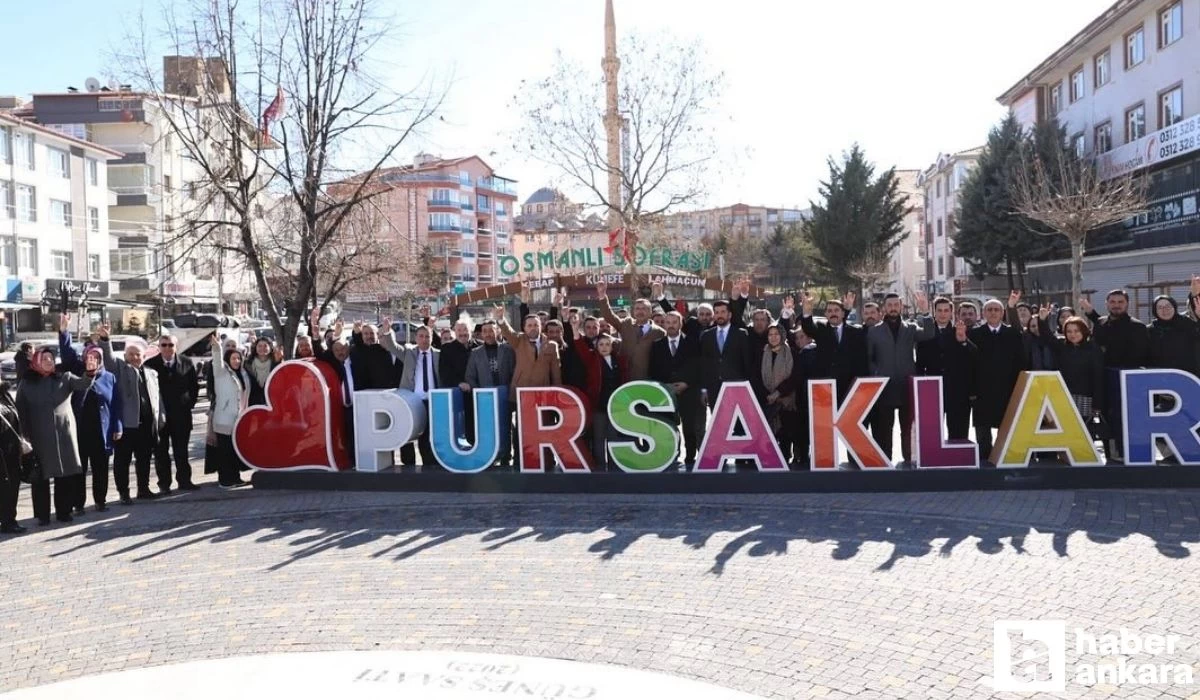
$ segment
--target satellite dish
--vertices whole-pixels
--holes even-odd
[[[100,82],[96,78],[92,77],[88,77],[85,82],[85,87],[88,92],[95,92],[99,91],[100,87]]]

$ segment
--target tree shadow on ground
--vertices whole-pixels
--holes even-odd
[[[697,550],[716,548],[710,573],[720,576],[739,554],[754,557],[785,555],[793,542],[833,546],[829,556],[838,561],[864,556],[864,548],[877,543],[891,546],[891,552],[876,570],[888,571],[905,558],[948,557],[970,542],[980,554],[1026,553],[1026,539],[1033,534],[1051,534],[1051,550],[1059,557],[1068,557],[1068,539],[1081,532],[1093,543],[1110,544],[1138,534],[1152,540],[1161,557],[1182,558],[1191,556],[1189,545],[1200,541],[1195,515],[1200,493],[1140,492],[1076,492],[1070,514],[1057,525],[988,521],[930,513],[866,511],[846,505],[735,503],[652,499],[616,502],[576,497],[551,502],[511,500],[485,502],[413,504],[401,501],[349,508],[270,512],[266,505],[256,513],[253,492],[232,495],[247,507],[238,514],[192,522],[163,523],[161,510],[139,527],[137,507],[124,512],[113,509],[105,517],[51,538],[64,547],[50,556],[62,557],[100,545],[116,545],[105,557],[130,556],[139,563],[199,544],[216,544],[248,539],[262,543],[284,541],[292,548],[288,557],[269,566],[273,571],[331,550],[362,550],[369,558],[402,561],[456,541],[475,537],[484,552],[497,552],[518,543],[547,542],[574,536],[587,536],[586,551],[611,561],[630,551],[642,538],[655,537]],[[170,508],[175,504],[162,502],[155,507]]]

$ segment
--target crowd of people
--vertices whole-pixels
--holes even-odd
[[[912,376],[942,376],[945,423],[949,439],[969,439],[971,426],[985,461],[1021,371],[1058,371],[1110,463],[1121,463],[1120,411],[1114,369],[1169,368],[1200,374],[1200,276],[1193,281],[1185,316],[1171,296],[1156,297],[1149,325],[1129,316],[1129,294],[1119,289],[1106,294],[1104,317],[1084,298],[1076,309],[1029,304],[1018,291],[983,304],[917,295],[914,318],[896,294],[862,305],[862,324],[854,323],[856,295],[824,302],[824,318],[814,317],[816,300],[810,292],[784,298],[778,319],[766,308],[750,308],[750,281],[737,282],[731,299],[689,305],[670,301],[660,283],[627,311],[612,308],[603,282],[596,287],[597,314],[569,306],[560,292],[549,309],[531,313],[525,296],[520,306],[520,329],[513,328],[502,305],[478,325],[465,315],[440,333],[428,315],[410,344],[397,339],[389,317],[379,325],[354,323],[347,338],[341,319],[322,331],[316,309],[309,318],[309,334],[298,337],[294,356],[327,363],[341,380],[347,408],[355,391],[401,388],[426,401],[434,388],[458,388],[467,398],[476,388],[509,387],[508,425],[512,426],[517,388],[565,385],[580,389],[593,408],[590,442],[596,471],[612,469],[606,445],[616,437],[605,407],[616,388],[631,380],[650,380],[667,386],[675,398],[675,420],[682,436],[679,469],[691,469],[708,425],[708,412],[726,382],[750,382],[786,460],[797,470],[810,468],[807,386],[814,379],[834,379],[840,401],[859,377],[887,377],[891,380],[868,418],[873,437],[889,458],[894,458],[893,432],[900,419],[900,468],[913,468],[911,438],[914,413],[907,381]],[[188,450],[201,376],[193,360],[179,353],[174,336],[163,335],[153,358],[132,342],[116,357],[103,324],[84,341],[81,358],[72,343],[69,315],[62,314],[58,348],[32,348],[18,357],[18,387],[0,386],[0,533],[21,533],[15,508],[20,481],[29,481],[37,522],[68,521],[85,512],[86,474],[91,471],[94,510],[107,510],[110,471],[120,503],[133,504],[128,468],[134,466],[137,500],[151,500],[175,490],[195,490]],[[206,468],[226,490],[245,485],[232,437],[237,418],[246,407],[266,402],[265,384],[284,356],[268,339],[253,339],[247,348],[213,333],[212,360],[203,370],[209,402]],[[401,466],[437,469],[427,434],[400,450]],[[515,429],[496,466],[509,469],[520,458],[519,436]],[[353,437],[353,411],[346,409],[347,434]],[[474,434],[468,402],[466,434]],[[149,483],[153,459],[158,491]]]

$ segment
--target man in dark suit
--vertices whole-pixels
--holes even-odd
[[[993,446],[993,430],[999,428],[1020,373],[1025,369],[1025,353],[1020,331],[1005,323],[1006,308],[998,299],[991,299],[984,304],[984,323],[970,330],[968,337],[978,350],[973,387],[974,399],[972,409],[976,438],[984,465],[994,466],[989,457]],[[1011,304],[1015,307],[1016,301],[1010,297]]]
[[[655,341],[651,353],[650,367],[652,380],[666,385],[675,396],[677,420],[680,424],[683,437],[684,465],[689,468],[694,465],[696,454],[705,434],[707,411],[702,400],[699,378],[699,363],[700,355],[699,338],[683,334],[683,315],[674,310],[664,315],[665,337]]]
[[[965,333],[969,326],[963,321],[955,322],[953,302],[944,297],[938,297],[932,302],[936,337],[918,343],[916,350],[916,376],[941,376],[943,380],[943,407],[949,440],[969,440],[971,404],[970,400],[977,349],[969,340],[961,343],[958,339],[960,325]]]
[[[745,330],[732,325],[730,301],[720,300],[713,303],[714,315],[714,325],[702,334],[700,341],[701,355],[700,359],[701,385],[707,395],[707,400],[710,406],[715,403],[721,386],[726,382],[751,381],[758,365],[750,355],[750,342]]]
[[[1145,323],[1130,316],[1128,308],[1129,300],[1128,294],[1123,289],[1114,289],[1106,295],[1107,316],[1101,317],[1088,298],[1080,299],[1080,309],[1092,323],[1094,330],[1094,341],[1104,350],[1104,362],[1110,395],[1119,395],[1119,370],[1147,367],[1150,356],[1150,338],[1149,329]],[[1107,401],[1106,419],[1109,425],[1113,447],[1108,449],[1108,461],[1118,463],[1124,460],[1124,453],[1121,401]]]
[[[159,431],[155,453],[155,464],[159,489],[162,494],[170,493],[172,484],[171,457],[173,453],[178,488],[182,490],[195,490],[200,487],[192,482],[192,471],[189,459],[189,444],[193,423],[192,412],[199,397],[199,378],[197,369],[190,358],[177,353],[178,339],[171,334],[160,337],[159,346],[160,354],[144,362],[147,367],[156,371],[165,417],[165,427]]]
[[[396,362],[391,353],[379,343],[378,329],[373,325],[355,323],[352,339],[349,364],[354,390],[394,389],[399,386],[403,365]]]
[[[483,343],[472,350],[468,362],[466,380],[471,389],[500,387],[512,385],[516,366],[516,355],[512,346],[505,343],[499,343],[499,331],[496,322],[489,319],[482,324],[482,333]],[[515,393],[512,393],[508,405],[500,407],[504,414],[501,423],[502,432],[507,424],[511,427],[513,410],[515,406]],[[501,467],[507,467],[510,462],[510,454],[500,452],[499,461]]]
[[[849,293],[844,301],[831,300],[826,303],[825,313],[827,322],[817,324],[812,317],[815,300],[811,293],[805,293],[800,327],[808,338],[815,342],[815,368],[822,376],[836,380],[839,403],[845,398],[857,378],[866,375],[868,370],[866,336],[865,330],[860,326],[845,322],[847,308],[853,308],[854,295]]]
[[[934,337],[933,319],[923,315],[919,324],[902,320],[903,302],[897,294],[889,294],[885,297],[882,320],[867,330],[868,363],[870,376],[886,377],[890,380],[872,411],[871,420],[872,435],[886,456],[891,460],[896,412],[900,414],[902,468],[912,468],[912,426],[915,417],[908,382],[915,372],[915,347],[918,342]],[[928,300],[919,292],[916,300],[919,313],[928,313]]]

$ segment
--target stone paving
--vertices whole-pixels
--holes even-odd
[[[1200,662],[1200,578],[1193,551],[1200,539],[1200,492],[1038,492],[729,496],[520,496],[218,491],[208,478],[202,490],[105,512],[0,541],[0,659],[0,691],[115,670],[267,652],[374,649],[483,651],[613,664],[697,679],[763,697],[955,698],[1006,697],[991,690],[993,621],[1000,619],[1061,619],[1101,634],[1121,629],[1181,636],[1176,653],[1154,659],[1155,664]],[[1069,686],[1065,697],[1200,697],[1200,686]],[[29,517],[26,493],[19,511]]]

